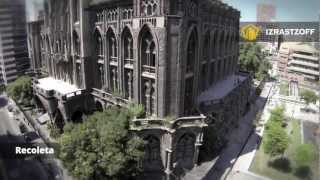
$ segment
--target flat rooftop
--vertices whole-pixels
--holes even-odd
[[[45,77],[47,78],[38,79],[39,84],[38,82],[37,86],[40,88],[48,91],[53,90],[63,95],[64,95],[81,90],[75,86],[69,83],[65,82],[64,81],[55,79],[51,77]]]
[[[212,101],[221,99],[228,95],[229,93],[246,79],[248,78],[248,76],[236,74],[237,75],[231,75],[226,78],[215,83],[202,93],[200,95],[197,100],[198,102],[199,103],[205,101]]]

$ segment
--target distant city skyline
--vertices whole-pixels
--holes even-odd
[[[222,0],[226,3],[241,11],[241,21],[256,21],[256,16],[257,4],[260,3],[268,4],[272,4],[276,7],[276,11],[277,17],[273,20],[278,21],[298,21],[296,22],[305,21],[319,21],[320,5],[320,0],[304,0],[306,1],[298,0]]]

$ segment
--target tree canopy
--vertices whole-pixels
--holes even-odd
[[[266,134],[264,137],[263,145],[264,151],[267,155],[268,154],[273,157],[276,156],[284,154],[284,153],[288,147],[290,142],[290,138],[285,130],[282,126],[282,124],[284,120],[284,114],[285,108],[283,107],[276,107],[269,113],[271,113],[266,127]]]
[[[273,123],[270,127],[269,125],[264,143],[264,149],[265,153],[266,153],[273,157],[276,156],[284,154],[285,151],[288,147],[290,142],[288,134],[286,132],[282,127],[275,123]]]
[[[311,162],[315,160],[316,156],[316,151],[315,147],[311,144],[300,144],[296,149],[294,153],[294,158],[295,162],[301,166],[306,165],[307,165]]]
[[[9,83],[6,89],[7,92],[9,96],[15,100],[24,105],[30,105],[33,97],[32,84],[32,78],[28,76],[21,76],[13,82]]]
[[[59,156],[62,160],[66,168],[76,177],[80,179],[126,179],[137,176],[142,171],[138,164],[141,160],[144,154],[144,141],[134,134],[129,129],[129,120],[136,114],[133,114],[134,110],[120,109],[115,107],[101,112],[97,112],[85,119],[83,123],[77,124],[67,124],[64,129],[64,132],[59,140],[60,150]]]
[[[305,90],[301,92],[300,95],[303,100],[304,100],[307,105],[311,104],[309,103],[313,103],[315,104],[319,98],[314,91],[306,90]]]
[[[268,70],[271,69],[271,64],[265,59],[263,54],[261,50],[261,46],[255,43],[244,43],[240,45],[240,54],[239,58],[240,68],[241,70],[250,72],[251,73],[257,78],[261,80],[262,79],[266,76],[268,75]]]
[[[275,108],[271,110],[269,120],[272,122],[277,122],[282,123],[285,119],[284,113],[285,109],[283,106],[279,106],[275,107]]]

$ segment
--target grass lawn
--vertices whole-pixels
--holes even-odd
[[[289,84],[286,82],[284,82],[279,85],[280,90],[280,94],[283,95],[288,96],[289,94]]]
[[[292,158],[295,149],[301,142],[301,137],[300,126],[299,121],[293,120],[289,126],[290,132],[288,132],[291,138],[291,142],[288,149],[282,159],[280,157],[272,159],[276,161],[270,161],[271,157],[263,152],[263,145],[261,144],[259,149],[256,153],[255,158],[252,164],[251,163],[250,171],[270,178],[273,180],[299,180],[303,179],[318,180],[320,175],[317,162],[319,157],[310,165],[311,175],[307,177],[301,175],[297,175],[298,168]]]

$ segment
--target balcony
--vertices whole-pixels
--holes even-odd
[[[295,63],[297,65],[307,66],[305,67],[319,68],[319,64],[315,63],[306,62],[301,60],[293,60],[289,61],[288,65],[293,65],[294,67]]]
[[[110,65],[117,66],[118,66],[118,58],[116,57],[110,57]]]
[[[129,101],[121,97],[118,97],[112,94],[99,89],[93,88],[91,94],[96,97],[104,100],[105,101],[106,101],[115,105],[123,106],[127,106],[129,102]]]
[[[300,58],[310,60],[317,62],[319,61],[318,57],[316,56],[310,56],[301,54],[293,53],[292,56],[294,58]]]
[[[318,76],[320,75],[319,71],[307,69],[305,68],[290,66],[292,67],[288,67],[288,70],[291,71],[297,72],[300,73],[307,74],[311,75]]]
[[[155,74],[156,72],[156,68],[153,66],[151,66],[143,65],[142,68],[143,73],[150,74]]]
[[[133,69],[134,61],[135,60],[131,59],[127,58],[128,59],[124,59],[125,68]]]
[[[136,118],[132,120],[131,129],[134,130],[138,131],[148,129],[159,129],[166,130],[172,132],[179,128],[196,127],[200,127],[200,128],[208,126],[207,122],[206,121],[207,117],[201,114],[202,115],[197,116],[181,117],[176,119],[168,120],[169,119],[154,118],[142,119]]]

